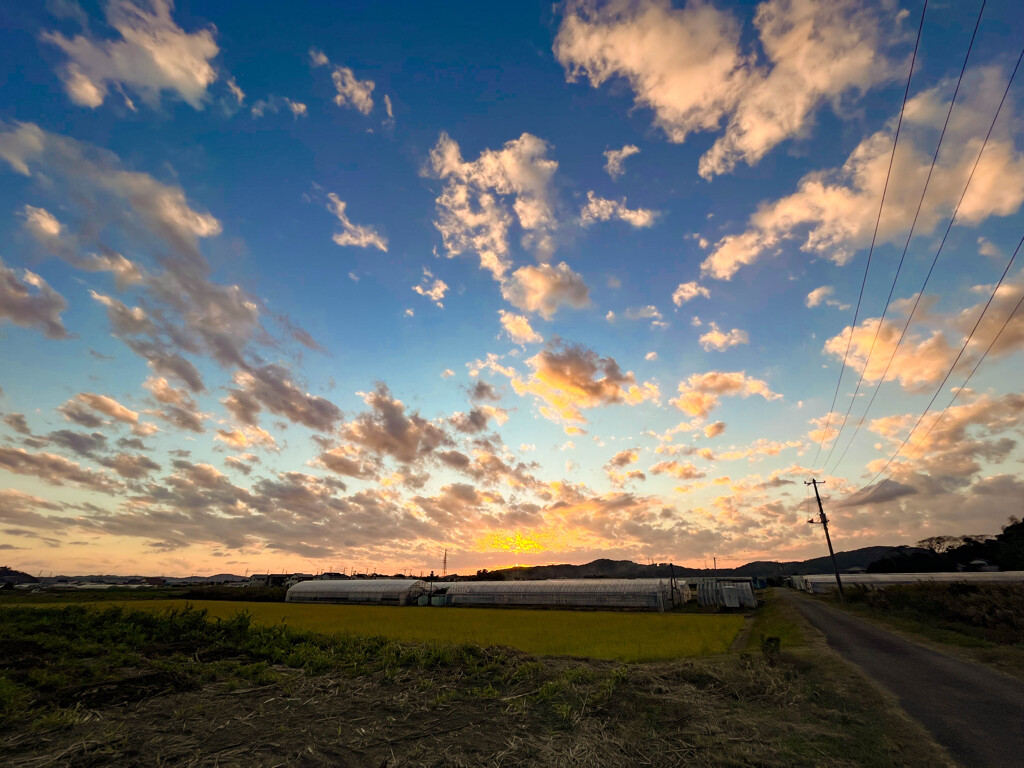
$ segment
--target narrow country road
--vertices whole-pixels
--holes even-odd
[[[1024,763],[1024,685],[980,664],[955,658],[906,640],[871,623],[788,589],[777,589],[780,596],[791,603],[813,626],[824,634],[829,646],[897,697],[904,710],[923,725],[939,743],[946,747],[957,761],[966,766],[1020,768]]]

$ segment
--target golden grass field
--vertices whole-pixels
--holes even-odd
[[[283,622],[294,628],[328,634],[382,636],[403,641],[509,646],[532,654],[588,657],[626,661],[648,661],[725,653],[744,623],[740,615],[717,615],[466,608],[444,608],[297,604],[218,601],[148,600],[131,602],[129,607],[150,610],[181,608],[188,604],[207,610],[209,617],[227,618],[248,610],[257,621],[270,625]]]

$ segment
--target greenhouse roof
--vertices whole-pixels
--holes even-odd
[[[428,589],[428,584],[423,581],[414,579],[332,580],[313,580],[301,582],[289,588],[289,594],[401,594],[417,588],[424,590]]]

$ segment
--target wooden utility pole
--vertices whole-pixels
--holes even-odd
[[[823,481],[818,481],[812,478],[811,482],[805,481],[805,485],[813,485],[817,502],[819,509],[819,518],[818,522],[813,519],[808,520],[808,524],[821,524],[825,534],[830,556],[833,566],[840,597],[840,602],[845,604],[845,597],[842,583],[840,575],[828,529],[828,518],[824,512],[817,486],[819,483],[824,484]]]

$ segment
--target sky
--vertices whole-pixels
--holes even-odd
[[[760,559],[802,559],[826,554],[808,479],[817,478],[836,549],[912,543],[927,536],[994,533],[1024,509],[1024,309],[1024,257],[1010,261],[1024,233],[1024,71],[1016,75],[1024,22],[1015,1],[955,3],[891,2],[768,0],[758,3],[571,0],[565,3],[268,3],[48,0],[0,9],[0,559],[27,572],[153,574],[286,571],[440,572],[445,550],[449,572],[609,558],[726,567]]]

